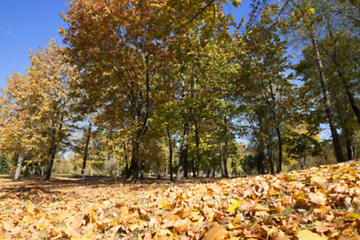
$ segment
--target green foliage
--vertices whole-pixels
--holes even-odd
[[[289,159],[288,160],[290,166],[295,160],[304,168],[306,164],[306,159],[307,155],[316,156],[320,155],[322,153],[321,140],[319,136],[318,137],[319,131],[310,131],[305,127],[307,126],[303,124],[296,127],[287,126],[286,131],[285,137],[286,147]]]
[[[7,156],[2,153],[0,153],[0,174],[8,174],[10,173],[9,160]]]

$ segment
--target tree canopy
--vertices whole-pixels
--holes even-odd
[[[54,161],[69,161],[73,167],[72,172],[81,170],[81,174],[120,174],[135,180],[146,175],[186,177],[215,176],[227,177],[238,174],[273,173],[335,161],[340,162],[356,158],[356,154],[360,120],[359,99],[359,6],[357,1],[289,0],[277,3],[266,1],[253,1],[249,19],[235,22],[233,16],[223,9],[227,3],[238,8],[242,1],[180,1],[96,0],[92,1],[74,0],[67,4],[67,11],[60,14],[68,27],[60,29],[63,46],[51,39],[46,47],[30,53],[31,65],[24,73],[13,73],[8,77],[7,88],[1,91],[0,126],[0,152],[6,154],[17,180],[22,170],[44,173],[50,179]],[[324,134],[323,127],[330,130],[330,134]]]

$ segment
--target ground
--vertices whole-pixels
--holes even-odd
[[[32,177],[15,183],[7,176],[0,177],[0,239],[154,239],[202,239],[206,240],[219,239],[314,239],[359,239],[360,221],[359,209],[360,203],[360,163],[353,161],[345,163],[275,175],[267,175],[230,179],[217,179],[185,180],[175,183],[168,180],[148,179],[139,183],[127,183],[121,179],[107,178],[96,178],[55,177],[49,182],[43,182],[41,178]]]

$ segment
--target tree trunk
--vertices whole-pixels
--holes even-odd
[[[158,168],[157,173],[158,171],[157,175],[157,178],[160,179],[161,177],[160,165],[159,163]]]
[[[303,159],[302,163],[300,164],[302,169],[305,169],[306,165],[306,152],[304,152]]]
[[[356,160],[357,159],[356,152],[356,148],[353,144],[352,148],[353,152],[352,150],[353,154],[351,155],[353,155],[353,159]]]
[[[173,152],[172,141],[170,131],[168,125],[167,127],[167,134],[168,138],[169,150],[169,166],[170,176],[170,180],[173,180],[173,170],[172,172],[173,168],[172,164]]]
[[[213,164],[212,177],[215,178],[216,172],[216,161],[217,163],[216,158],[213,158]]]
[[[263,125],[265,123],[263,123],[261,114],[257,113],[258,117],[259,131],[257,134],[257,139],[258,143],[257,148],[257,166],[258,174],[265,174],[265,163],[264,165],[265,157],[264,151],[265,149],[265,142],[263,134],[265,131]]]
[[[328,21],[327,23],[328,27],[328,31],[333,41],[334,47],[335,48],[333,52],[333,54],[330,54],[337,71],[338,75],[342,82],[345,89],[346,94],[349,101],[352,109],[356,117],[359,124],[360,124],[360,110],[356,103],[353,92],[350,85],[348,80],[346,79],[340,64],[338,61],[337,56],[337,43],[333,35],[332,29],[331,26]]]
[[[186,178],[188,178],[188,165],[187,160],[188,142],[189,123],[185,121],[184,125],[183,137],[182,142],[180,148],[180,154],[179,165],[177,169],[176,178],[177,182],[180,178],[180,174],[181,170],[185,171],[183,176]]]
[[[329,164],[328,160],[328,156],[326,151],[324,151],[324,156],[325,164]]]
[[[188,118],[189,118],[188,110],[185,101],[189,94],[188,93],[187,87],[185,83],[185,77],[183,73],[183,69],[184,65],[182,64],[180,68],[181,77],[182,93],[182,99],[184,104],[183,107],[183,113],[184,125],[182,142],[180,148],[179,165],[177,169],[176,176],[176,180],[177,182],[180,178],[180,173],[183,169],[184,174],[183,175],[186,179],[188,176],[188,165],[187,160],[188,142],[189,122]],[[191,113],[191,108],[190,111]]]
[[[272,149],[269,143],[267,147],[267,148],[269,160],[270,162],[270,166],[271,174],[274,174],[275,173],[274,168],[274,162]]]
[[[265,174],[264,157],[264,151],[262,146],[258,148],[258,163],[257,161],[258,174]]]
[[[46,172],[45,181],[49,181],[50,179],[53,166],[54,161],[56,154],[57,148],[57,144],[56,144],[51,148],[50,152],[50,156],[48,160],[48,163]]]
[[[29,175],[29,169],[30,165],[27,159],[26,164],[26,168],[24,174],[25,177],[28,177]]]
[[[351,139],[346,139],[346,143],[347,155],[347,160],[352,160],[354,159],[354,155],[352,154],[354,154],[353,149],[354,149],[353,142]]]
[[[125,142],[123,145],[124,152],[125,166],[125,175],[128,180],[130,177],[130,173],[128,163],[128,158],[126,144]]]
[[[144,179],[144,168],[145,162],[146,161],[142,160],[140,166],[140,178],[143,179]],[[150,174],[151,176],[151,172],[150,170]]]
[[[228,128],[227,119],[225,115],[224,119],[225,131],[225,136],[224,145],[222,151],[223,149],[223,158],[224,172],[224,176],[225,178],[229,178],[228,170],[227,165],[227,140]]]
[[[89,123],[85,145],[84,153],[83,158],[83,162],[82,166],[81,175],[82,176],[84,177],[85,173],[86,165],[88,154],[88,150],[91,134],[91,127],[92,125],[93,124]]]
[[[282,138],[279,126],[277,124],[275,128],[277,134],[278,140],[278,148],[279,154],[278,158],[277,173],[280,173],[282,170],[282,154],[283,156],[282,151]]]
[[[282,163],[283,159],[282,148],[282,138],[280,128],[280,121],[277,115],[275,104],[276,104],[276,101],[272,85],[272,84],[271,80],[269,83],[271,99],[272,100],[272,104],[271,105],[269,101],[268,103],[272,112],[274,123],[274,128],[275,128],[278,139],[278,149],[279,153],[278,160],[277,169],[277,173],[280,173],[282,170]]]
[[[41,176],[42,176],[42,171],[41,164],[39,161],[37,164],[36,171],[36,175]]]
[[[322,88],[324,100],[325,108],[331,132],[337,162],[344,162],[345,160],[341,147],[338,133],[335,124],[333,114],[334,116],[330,100],[327,83],[327,79],[326,79],[320,54],[320,50],[319,47],[318,42],[315,36],[315,34],[313,28],[311,34],[311,38],[315,53],[315,56],[319,72],[320,82]]]
[[[347,97],[350,103],[352,109],[356,117],[359,124],[360,124],[360,110],[357,105],[355,100],[354,95],[352,91],[349,83],[345,78],[341,68],[336,59],[336,56],[334,52],[333,61],[335,66],[336,66],[339,78],[340,78],[344,86]]]
[[[200,140],[198,127],[198,123],[199,122],[195,121],[195,134],[196,146],[196,150],[197,166],[197,172],[196,174],[198,178],[200,174],[201,163],[200,150],[199,144],[200,146]]]
[[[146,73],[145,76],[146,81],[145,84],[145,103],[140,103],[137,101],[134,103],[137,113],[134,119],[134,123],[142,119],[142,124],[138,130],[136,135],[133,140],[133,148],[130,169],[130,173],[129,173],[131,180],[135,180],[139,178],[139,173],[140,169],[139,162],[139,153],[141,144],[146,133],[148,128],[148,122],[150,111],[150,79],[151,81],[150,71],[148,67],[149,59],[148,55],[146,55],[145,58]],[[142,96],[142,94],[139,95]]]
[[[52,139],[51,143],[52,145],[49,152],[49,156],[47,168],[46,172],[45,181],[49,181],[50,179],[53,166],[54,160],[56,155],[58,143],[57,145],[56,140],[56,128],[54,127],[52,135]],[[60,123],[58,131],[61,131],[63,124],[63,123]],[[63,119],[61,119],[61,122],[62,122]]]
[[[23,154],[18,154],[17,157],[17,165],[14,177],[14,180],[17,181],[20,179],[21,170],[24,159],[25,158],[21,155]]]
[[[220,154],[220,161],[221,173],[221,177],[224,178],[226,177],[225,171],[224,160],[224,153],[222,144],[220,142],[219,146]]]
[[[139,178],[140,171],[139,160],[139,143],[134,141],[133,144],[131,160],[130,169],[129,173],[130,179],[128,180],[135,180]]]

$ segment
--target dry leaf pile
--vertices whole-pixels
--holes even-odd
[[[267,175],[218,181],[213,183],[147,184],[117,184],[94,187],[82,186],[55,189],[47,191],[41,188],[30,188],[26,190],[14,188],[0,193],[0,239],[150,239],[202,239],[206,240],[237,239],[276,239],[280,240],[291,239],[360,239],[360,217],[359,213],[360,199],[360,175],[358,162],[349,162],[343,164],[333,165],[276,175]]]

